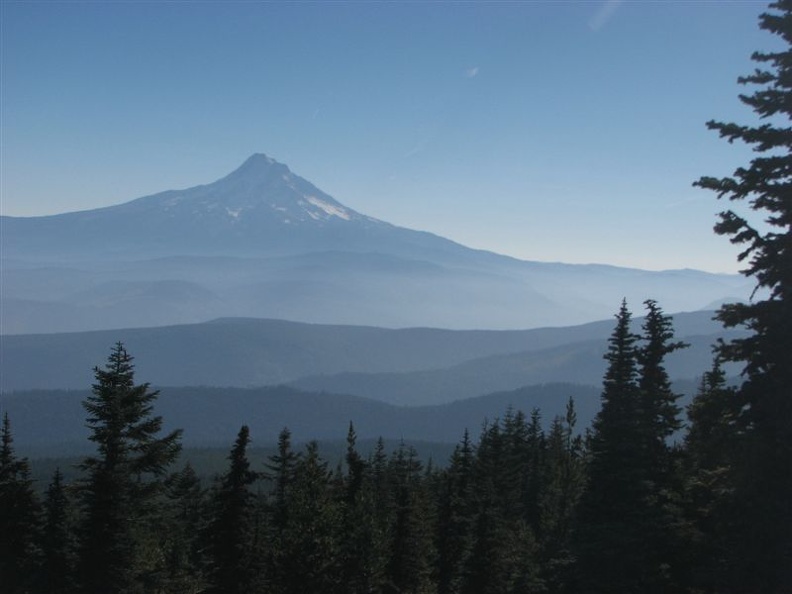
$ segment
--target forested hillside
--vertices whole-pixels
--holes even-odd
[[[177,413],[191,399],[191,414],[215,422],[214,433],[229,436],[228,424],[186,393],[159,407],[162,396],[147,384],[136,384],[132,358],[119,342],[103,368],[96,368],[92,392],[60,394],[81,399],[90,446],[70,481],[56,468],[42,497],[31,479],[30,462],[16,454],[10,417],[4,416],[0,457],[3,535],[3,577],[11,592],[501,592],[629,591],[638,583],[641,591],[679,590],[700,580],[696,563],[705,562],[709,512],[698,507],[708,492],[699,481],[724,434],[713,430],[711,408],[720,396],[733,395],[718,364],[705,375],[690,411],[692,425],[685,443],[668,441],[682,425],[681,411],[664,366],[665,356],[688,345],[674,339],[672,320],[651,300],[639,335],[630,331],[631,313],[623,303],[609,341],[601,404],[590,431],[581,433],[574,397],[564,398],[561,391],[586,393],[582,386],[547,387],[551,405],[566,401],[563,413],[547,419],[537,407],[527,414],[510,406],[474,432],[460,428],[451,459],[429,463],[406,441],[389,454],[381,438],[371,451],[358,450],[355,425],[338,428],[346,432],[347,450],[338,464],[331,463],[314,440],[297,450],[289,427],[279,430],[277,449],[263,460],[249,457],[252,440],[260,438],[245,423],[238,429],[224,469],[212,480],[200,479],[189,459],[178,459],[182,444],[190,439],[154,411]],[[318,398],[310,403],[292,390],[281,388],[305,416],[330,414]],[[452,408],[436,407],[442,416],[429,422],[437,436],[449,431]],[[615,558],[629,559],[629,571],[607,564]],[[252,423],[264,429],[253,405],[246,407]],[[501,395],[501,403],[514,401],[515,393]],[[60,419],[78,429],[79,419]],[[475,401],[457,403],[475,411]]]

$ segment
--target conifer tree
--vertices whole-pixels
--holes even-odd
[[[531,503],[531,482],[532,464],[537,448],[543,449],[544,437],[539,426],[538,410],[533,414],[531,424],[527,423],[523,413],[508,410],[504,420],[485,425],[477,449],[473,475],[473,502],[475,509],[472,522],[470,552],[465,561],[461,591],[466,593],[481,592],[522,592],[539,591],[537,558],[538,546],[530,521],[537,511],[528,507]]]
[[[729,304],[721,308],[717,317],[728,327],[746,327],[752,332],[750,336],[733,340],[720,348],[720,357],[744,365],[744,381],[738,392],[743,404],[739,418],[737,436],[741,456],[736,476],[736,500],[743,503],[744,530],[735,540],[740,544],[730,565],[734,570],[731,582],[742,592],[787,592],[792,590],[792,507],[789,495],[792,491],[792,319],[792,173],[792,0],[780,0],[770,4],[770,10],[759,17],[759,27],[778,37],[781,45],[777,51],[755,52],[751,57],[758,65],[754,72],[738,79],[739,84],[753,86],[753,93],[740,95],[741,101],[753,110],[759,121],[751,125],[710,121],[706,125],[730,142],[739,141],[751,147],[756,155],[747,166],[740,167],[729,177],[702,177],[695,184],[731,201],[747,201],[758,221],[751,220],[751,213],[742,214],[732,209],[722,211],[714,230],[744,248],[737,258],[748,265],[742,272],[756,282],[755,298],[749,304]]]
[[[526,425],[522,413],[518,412],[518,422],[525,423],[525,444],[521,447],[524,451],[523,457],[524,470],[521,479],[522,487],[523,517],[535,535],[539,533],[541,516],[540,509],[540,500],[545,487],[544,483],[547,448],[546,439],[541,423],[541,414],[538,408],[534,408],[531,413],[530,420]],[[515,447],[520,448],[521,433],[516,436]]]
[[[175,593],[203,591],[207,585],[207,577],[204,570],[204,555],[205,543],[201,540],[206,536],[207,520],[207,504],[204,490],[192,466],[188,462],[183,469],[170,475],[166,480],[165,503],[160,522],[160,536],[165,578],[164,591]]]
[[[515,543],[510,540],[511,530],[506,526],[504,518],[495,502],[497,498],[492,484],[487,484],[479,494],[479,506],[473,529],[472,548],[465,561],[464,574],[460,591],[464,594],[499,594],[509,592],[513,586],[511,547]]]
[[[727,385],[725,374],[717,355],[711,369],[703,375],[698,391],[688,409],[689,428],[685,438],[685,464],[686,484],[685,502],[690,529],[688,552],[691,568],[686,580],[699,592],[728,592],[730,587],[729,551],[735,547],[730,541],[737,514],[731,495],[734,491],[734,466],[737,456],[738,443],[734,435],[735,422],[740,413],[740,405],[735,389]]]
[[[347,449],[345,459],[347,470],[347,476],[345,482],[345,498],[348,505],[352,505],[362,487],[366,468],[366,464],[362,457],[356,449],[356,434],[353,423],[350,420],[347,437]]]
[[[666,567],[661,571],[655,571],[653,579],[658,581],[653,587],[662,591],[673,587],[674,580],[681,579],[681,567],[687,562],[680,543],[680,526],[682,519],[680,501],[682,488],[676,461],[675,450],[668,441],[682,426],[680,416],[681,408],[676,404],[680,396],[673,391],[665,365],[665,357],[689,345],[681,341],[674,341],[673,319],[664,313],[656,301],[649,299],[644,302],[647,312],[642,325],[643,342],[637,353],[639,368],[639,386],[641,405],[641,449],[645,458],[643,465],[646,470],[647,494],[643,533],[647,547],[648,563],[655,567]]]
[[[388,467],[388,457],[386,452],[383,438],[380,436],[377,440],[373,454],[370,457],[369,463],[371,480],[375,495],[378,505],[384,505],[387,499],[386,495],[388,478],[387,465]]]
[[[346,591],[341,582],[341,568],[337,538],[340,524],[340,510],[331,490],[331,474],[328,470],[326,462],[319,456],[317,442],[309,442],[304,455],[295,464],[294,477],[287,501],[287,521],[279,543],[279,563],[275,573],[277,591],[286,594],[301,594],[305,592],[320,592],[329,594]]]
[[[542,571],[549,592],[561,592],[574,558],[572,551],[572,533],[575,523],[577,507],[585,484],[583,440],[575,431],[577,419],[573,400],[570,396],[565,416],[554,419],[547,437],[547,451],[544,472],[543,487],[539,504],[540,526],[538,535],[541,548]]]
[[[368,481],[378,529],[384,535],[386,549],[389,544],[393,506],[392,502],[393,496],[392,489],[393,477],[389,467],[389,461],[383,438],[380,436],[377,440],[374,451],[370,456],[369,463],[370,472]]]
[[[675,403],[680,396],[672,391],[670,379],[664,365],[666,356],[689,345],[681,341],[673,341],[674,335],[672,318],[664,313],[656,301],[649,299],[644,302],[647,312],[642,326],[644,343],[637,352],[637,358],[640,368],[639,388],[641,393],[644,421],[647,425],[647,434],[654,443],[650,445],[654,459],[661,461],[667,448],[667,439],[680,429],[682,424],[679,416],[682,409]]]
[[[473,485],[473,475],[474,453],[467,428],[461,441],[455,448],[448,467],[443,474],[439,486],[437,536],[437,578],[438,594],[450,594],[460,592],[464,575],[463,570],[471,551],[475,516]]]
[[[434,555],[429,501],[423,485],[422,466],[414,449],[402,443],[391,459],[388,470],[391,477],[392,501],[393,507],[392,514],[391,535],[385,592],[390,593],[417,594],[428,594],[433,586],[431,578]]]
[[[532,531],[524,519],[510,520],[499,503],[500,494],[495,493],[494,483],[485,483],[478,490],[477,513],[472,532],[471,552],[466,558],[462,583],[460,591],[464,594],[512,594],[544,591],[538,575],[538,567],[536,563],[537,544]]]
[[[602,407],[595,419],[590,444],[589,481],[581,503],[578,576],[580,590],[586,592],[634,591],[659,593],[673,590],[679,569],[679,543],[675,540],[681,519],[678,503],[681,487],[677,486],[668,439],[679,426],[677,396],[673,393],[664,365],[665,356],[685,345],[673,341],[672,323],[655,302],[648,299],[643,341],[630,331],[631,314],[623,301],[605,358],[609,363],[603,383]]]
[[[152,537],[155,496],[161,491],[163,475],[179,453],[181,431],[174,431],[163,437],[158,437],[162,423],[161,417],[153,415],[153,404],[159,392],[149,390],[149,383],[135,385],[133,359],[120,342],[113,349],[104,369],[96,368],[93,392],[83,404],[88,414],[89,439],[96,444],[98,454],[85,458],[81,466],[88,474],[81,487],[84,515],[80,553],[80,574],[83,592],[105,594],[151,590],[153,585],[147,583],[148,561],[144,559],[144,542]]]
[[[33,570],[37,561],[38,502],[33,489],[28,460],[16,456],[13,446],[13,441],[8,414],[5,412],[0,431],[0,582],[4,591],[13,594],[27,592],[33,582]]]
[[[43,502],[44,516],[41,537],[41,546],[42,556],[40,574],[41,589],[52,594],[67,594],[76,590],[76,561],[77,545],[74,531],[75,521],[71,502],[67,494],[60,469],[56,469]]]
[[[386,532],[383,527],[384,523],[378,514],[370,465],[362,457],[356,448],[356,436],[353,424],[350,423],[347,437],[346,468],[341,499],[342,509],[341,532],[339,536],[343,591],[351,594],[367,594],[376,590],[382,584],[386,560]]]
[[[253,496],[249,488],[258,476],[251,470],[247,455],[247,451],[250,441],[248,426],[242,426],[229,455],[229,469],[221,478],[214,496],[213,507],[213,515],[209,528],[210,571],[211,591],[220,594],[240,594],[247,593],[253,576],[251,574],[252,535],[254,507]]]
[[[719,466],[732,460],[736,452],[728,451],[736,445],[733,436],[733,427],[740,413],[737,394],[734,388],[727,385],[726,376],[720,360],[716,355],[710,370],[703,374],[698,390],[692,402],[688,408],[689,428],[685,438],[686,450],[689,459],[695,468],[709,471],[716,470]]]
[[[271,512],[276,538],[283,530],[287,522],[288,508],[288,500],[292,484],[294,480],[295,468],[300,456],[293,451],[291,444],[291,431],[285,426],[278,435],[277,453],[269,457],[269,463],[265,465],[267,471],[264,476],[274,482],[273,491],[273,500],[271,506]]]
[[[506,450],[506,444],[500,420],[491,423],[487,422],[483,427],[476,452],[476,458],[474,468],[475,489],[478,493],[476,503],[477,509],[481,509],[481,503],[485,494],[494,498],[491,503],[501,510],[514,500],[515,496],[514,492],[515,488],[519,491],[521,486],[518,481],[510,480],[516,476],[508,469]],[[504,486],[510,482],[512,488],[508,493]]]
[[[617,322],[609,341],[608,351],[605,356],[608,366],[603,383],[602,406],[593,423],[593,432],[589,443],[590,455],[587,489],[581,501],[579,530],[577,539],[579,592],[639,592],[646,572],[643,560],[646,556],[644,539],[640,529],[647,497],[647,476],[641,446],[641,405],[638,384],[638,337],[630,330],[631,314],[624,300],[616,317]]]
[[[269,549],[266,561],[267,571],[270,575],[273,591],[280,592],[286,587],[290,578],[288,574],[290,561],[287,557],[287,532],[289,525],[291,509],[290,503],[293,493],[296,469],[301,456],[291,448],[291,431],[285,426],[279,433],[276,453],[270,456],[265,466],[264,478],[272,483],[272,490],[266,505],[268,528]]]

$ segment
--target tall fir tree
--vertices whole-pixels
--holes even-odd
[[[683,568],[687,561],[680,542],[682,517],[680,502],[682,495],[682,482],[676,462],[678,449],[668,442],[682,426],[680,415],[681,409],[677,403],[680,396],[673,391],[669,375],[665,367],[665,357],[688,346],[684,341],[675,341],[672,317],[665,314],[656,301],[649,299],[644,302],[646,313],[642,326],[643,340],[637,354],[641,408],[641,448],[645,459],[643,463],[647,473],[647,502],[643,533],[647,548],[648,563],[652,566],[666,568],[652,573],[654,582],[650,587],[657,591],[675,590],[682,577]]]
[[[21,594],[29,591],[33,584],[33,572],[38,558],[37,541],[39,504],[34,492],[27,458],[17,458],[13,445],[13,439],[8,414],[5,412],[0,431],[0,582],[4,592],[11,594]]]
[[[726,376],[717,355],[711,369],[703,375],[697,393],[688,408],[689,429],[685,437],[685,452],[684,467],[686,479],[684,503],[689,526],[687,553],[691,562],[686,581],[698,592],[728,592],[730,588],[730,552],[735,546],[730,542],[738,512],[734,499],[734,464],[737,459],[739,441],[735,439],[735,423],[740,413],[741,405],[734,388],[727,385]]]
[[[41,537],[41,546],[42,556],[39,577],[42,590],[55,594],[68,594],[76,591],[76,563],[77,545],[75,535],[75,516],[72,502],[63,483],[63,476],[59,468],[54,473],[52,481],[48,487],[43,504],[43,521]]]
[[[742,503],[743,530],[736,536],[731,581],[737,590],[744,592],[788,592],[792,590],[792,433],[792,259],[792,96],[792,0],[778,0],[759,19],[760,28],[778,37],[782,45],[775,51],[753,53],[752,58],[758,65],[754,72],[738,79],[739,84],[754,86],[753,93],[740,95],[741,101],[753,110],[759,121],[752,125],[710,121],[706,125],[730,142],[739,141],[749,145],[757,155],[747,166],[736,169],[731,177],[702,177],[695,184],[731,201],[747,201],[751,209],[762,221],[753,221],[732,209],[722,211],[714,230],[744,248],[737,258],[748,265],[742,272],[755,280],[758,298],[746,304],[730,304],[721,308],[717,316],[727,327],[746,326],[752,333],[723,345],[719,354],[724,360],[744,364],[744,381],[738,392],[743,403],[735,437],[740,443],[741,458],[737,467],[735,500]]]
[[[172,474],[166,479],[165,504],[161,516],[160,546],[165,584],[163,589],[167,593],[186,593],[203,591],[209,585],[205,569],[205,543],[203,539],[206,535],[208,516],[208,506],[205,492],[195,471],[189,463],[182,469]]]
[[[465,559],[461,592],[467,594],[477,592],[499,592],[508,593],[540,591],[541,585],[538,581],[538,546],[530,521],[538,511],[530,508],[533,504],[532,463],[536,453],[535,448],[543,448],[544,437],[538,427],[539,417],[536,410],[529,426],[523,413],[508,410],[504,420],[485,425],[477,449],[473,475],[473,502],[475,509],[472,522],[470,552]]]
[[[341,498],[341,534],[337,537],[340,544],[341,581],[344,591],[350,594],[366,594],[377,590],[382,584],[386,563],[386,531],[383,527],[384,523],[378,514],[370,464],[361,456],[356,447],[356,435],[353,424],[350,423],[347,437],[346,474],[342,483]]]
[[[506,526],[506,520],[497,504],[497,497],[492,483],[486,483],[478,493],[478,512],[474,520],[471,550],[465,561],[463,577],[459,591],[463,594],[505,594],[511,591],[514,585],[515,547],[518,543],[513,538],[515,526]],[[519,523],[519,529],[525,530],[525,523]]]
[[[549,592],[562,592],[574,559],[572,548],[572,534],[576,519],[577,507],[585,485],[585,471],[583,461],[584,452],[582,436],[575,434],[577,419],[573,398],[569,398],[565,416],[554,419],[547,437],[547,450],[544,469],[543,487],[539,503],[540,527],[538,536],[541,547],[542,574]]]
[[[269,457],[269,461],[265,466],[265,477],[273,483],[273,490],[271,506],[271,514],[275,537],[279,538],[286,525],[288,518],[288,501],[295,474],[296,465],[300,457],[292,448],[291,441],[291,431],[285,426],[278,435],[277,453]]]
[[[331,474],[318,452],[318,446],[315,441],[309,443],[304,454],[295,465],[293,482],[287,501],[287,521],[278,544],[279,549],[279,563],[276,569],[276,591],[285,594],[301,594],[305,592],[320,592],[329,594],[346,592],[341,581],[342,571],[338,540],[341,517],[340,506],[331,489]]]
[[[388,459],[383,438],[379,436],[369,463],[371,480],[375,501],[378,508],[385,508],[388,503]]]
[[[608,367],[603,381],[602,407],[594,421],[589,447],[589,481],[580,506],[578,588],[584,592],[666,592],[678,588],[681,563],[678,538],[682,516],[679,501],[682,490],[675,472],[674,458],[668,439],[680,426],[677,395],[673,393],[664,360],[667,355],[686,345],[673,339],[672,321],[652,299],[645,302],[648,312],[643,324],[643,337],[633,334],[630,329],[631,315],[624,301],[621,306],[606,356]]]
[[[256,480],[257,476],[250,468],[247,452],[250,441],[248,426],[242,426],[228,457],[230,467],[220,480],[213,497],[212,516],[208,529],[209,569],[211,587],[210,591],[219,594],[240,594],[247,593],[253,578],[251,574],[253,545],[252,535],[254,512],[254,498],[249,486]]]
[[[437,582],[438,594],[454,594],[460,592],[464,575],[464,567],[471,552],[475,514],[473,484],[474,451],[467,428],[460,443],[456,446],[447,469],[443,472],[437,497],[438,516],[437,529]]]
[[[689,429],[685,437],[687,456],[694,468],[709,471],[716,470],[723,464],[732,461],[737,452],[731,450],[736,444],[733,436],[735,423],[740,413],[739,401],[735,388],[727,384],[727,379],[720,358],[716,356],[710,370],[703,374],[696,394],[688,408]]]
[[[162,424],[161,417],[153,415],[153,404],[159,392],[150,390],[148,383],[135,385],[133,359],[119,342],[113,349],[104,369],[94,368],[96,381],[92,393],[83,404],[88,414],[89,439],[97,446],[97,454],[85,458],[81,466],[87,476],[80,488],[84,511],[84,520],[81,531],[80,562],[80,576],[83,592],[105,594],[149,591],[154,587],[149,581],[151,551],[146,550],[150,540],[156,540],[154,521],[156,497],[161,490],[165,471],[180,453],[180,430],[158,437]]]
[[[270,456],[265,464],[264,478],[272,484],[272,490],[267,502],[266,509],[268,521],[268,538],[270,546],[266,554],[266,564],[273,590],[279,593],[289,582],[290,577],[287,570],[290,560],[286,557],[287,545],[287,530],[289,525],[290,501],[292,495],[297,465],[301,457],[291,446],[291,431],[285,426],[279,433],[276,453]]]
[[[667,441],[682,425],[680,417],[681,409],[677,403],[680,396],[673,392],[670,379],[665,367],[665,358],[670,354],[689,345],[681,341],[674,341],[673,319],[664,313],[656,301],[649,299],[644,302],[647,312],[642,325],[644,342],[637,352],[637,358],[639,365],[639,388],[641,392],[642,406],[648,437],[652,440],[653,458],[662,463],[667,450]]]
[[[347,446],[345,458],[347,474],[344,483],[344,499],[348,506],[352,506],[363,485],[366,469],[366,463],[356,448],[356,442],[357,438],[353,423],[350,421],[346,440]]]
[[[624,300],[616,317],[616,326],[609,340],[608,350],[605,356],[608,366],[604,377],[601,409],[595,418],[589,446],[588,484],[581,502],[579,531],[576,538],[578,559],[576,592],[641,592],[645,581],[647,552],[641,528],[647,501],[647,471],[641,445],[641,401],[638,383],[638,336],[631,331],[631,314]]]
[[[386,574],[386,583],[384,591],[389,594],[427,594],[433,590],[432,569],[434,564],[433,531],[431,520],[430,503],[425,488],[421,464],[414,449],[402,443],[390,460],[388,470],[392,492],[391,529],[390,528],[389,559]]]
[[[519,424],[525,424],[524,443],[522,443],[522,430],[518,433],[514,442],[514,447],[518,452],[521,448],[524,452],[520,457],[524,468],[521,479],[522,489],[521,499],[523,510],[523,517],[535,535],[539,533],[541,520],[540,500],[545,487],[544,481],[547,450],[546,438],[541,423],[541,412],[537,407],[531,411],[530,422],[526,422],[523,413],[519,410],[516,416]],[[509,435],[508,429],[505,435]]]

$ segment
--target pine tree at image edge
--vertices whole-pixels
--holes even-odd
[[[706,125],[731,143],[737,140],[751,147],[756,154],[747,167],[738,167],[730,177],[702,177],[695,184],[733,202],[746,201],[754,215],[763,220],[754,222],[733,208],[722,211],[714,230],[744,248],[737,258],[748,266],[741,272],[757,282],[753,301],[722,306],[717,316],[726,327],[746,327],[752,335],[725,343],[718,350],[723,361],[743,364],[743,382],[738,391],[741,406],[735,433],[740,452],[735,471],[735,501],[741,504],[739,533],[733,535],[733,554],[729,563],[735,588],[745,592],[792,592],[792,384],[792,125],[792,0],[783,0],[770,4],[770,11],[760,15],[760,28],[777,36],[784,45],[779,51],[755,52],[751,58],[759,65],[752,74],[737,79],[740,84],[755,87],[754,93],[740,95],[741,101],[752,109],[760,121],[753,126],[711,121]]]

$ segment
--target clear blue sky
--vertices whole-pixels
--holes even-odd
[[[208,183],[228,173],[254,152],[268,153],[351,208],[396,224],[431,231],[471,246],[533,260],[607,263],[654,269],[691,267],[714,271],[736,271],[735,248],[710,230],[722,205],[709,193],[690,186],[701,175],[727,175],[751,158],[748,149],[721,141],[703,125],[711,118],[753,123],[753,114],[738,101],[736,78],[753,70],[751,51],[776,47],[778,40],[757,28],[757,18],[767,4],[753,1],[423,2],[2,2],[2,214],[21,216],[50,214],[120,203],[155,192]]]

